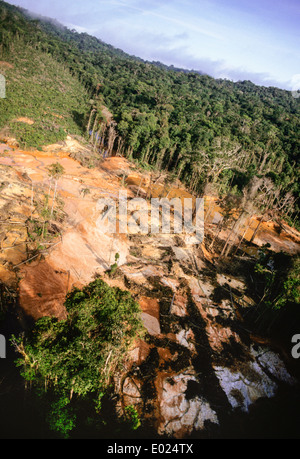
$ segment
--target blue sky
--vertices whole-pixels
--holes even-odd
[[[202,71],[216,78],[226,78],[234,81],[248,79],[258,84],[296,90],[300,88],[300,0],[130,0],[8,0],[13,4],[37,13],[54,18],[70,28],[96,36],[104,41],[129,53],[150,61],[157,60],[167,64]]]

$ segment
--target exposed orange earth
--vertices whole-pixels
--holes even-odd
[[[193,362],[210,359],[213,354],[216,359],[206,371],[215,372],[212,381],[216,383],[219,379],[230,396],[230,390],[241,391],[240,403],[250,403],[273,392],[273,383],[262,371],[260,366],[253,368],[255,360],[263,357],[250,354],[252,350],[243,343],[236,328],[230,327],[231,321],[240,321],[241,317],[234,304],[226,299],[219,303],[211,295],[216,287],[226,287],[227,282],[244,297],[240,308],[252,301],[245,296],[243,279],[229,279],[224,275],[208,278],[203,273],[214,259],[214,254],[203,244],[197,248],[181,235],[181,245],[173,235],[156,235],[104,234],[97,224],[100,214],[97,204],[100,198],[107,197],[118,200],[120,190],[127,191],[129,197],[142,196],[148,193],[150,184],[152,196],[192,197],[180,184],[168,188],[161,182],[153,183],[151,173],[140,170],[123,157],[110,157],[94,168],[86,167],[70,156],[83,148],[75,139],[68,138],[65,143],[44,147],[42,151],[23,151],[11,144],[0,144],[1,193],[0,198],[1,219],[0,232],[0,281],[9,285],[18,285],[19,302],[23,313],[34,320],[46,315],[53,315],[61,319],[66,318],[65,296],[74,286],[82,287],[99,275],[112,286],[129,290],[139,303],[145,328],[151,340],[138,340],[130,353],[122,375],[115,375],[115,383],[120,393],[120,408],[133,404],[140,414],[151,417],[158,432],[180,438],[190,433],[194,429],[202,429],[206,420],[217,424],[218,416],[208,399],[199,395],[192,398],[186,397],[187,389],[193,384],[197,386],[199,375]],[[42,251],[31,259],[28,253],[30,243],[26,223],[30,217],[41,219],[34,204],[35,199],[49,193],[49,206],[52,204],[55,182],[48,174],[48,166],[57,162],[63,166],[64,172],[57,182],[57,193],[62,202],[63,220],[54,222],[59,231],[53,241],[45,244]],[[285,225],[279,235],[273,222],[263,222],[254,242],[259,246],[269,241],[273,250],[284,250],[290,253],[299,252],[299,233]],[[214,234],[222,211],[213,198],[205,197],[206,231]],[[231,369],[221,365],[223,352],[227,352],[233,342],[242,350],[244,360],[246,355],[250,358],[240,364],[238,355],[233,356]],[[260,372],[257,381],[249,381],[247,386],[236,386],[255,370]],[[111,278],[108,273],[118,252],[118,275]],[[157,394],[151,400],[143,398],[143,384]],[[250,239],[258,223],[258,218],[254,217],[245,239]],[[131,372],[144,364],[143,375]],[[221,325],[220,318],[228,320],[226,327]],[[219,234],[225,241],[228,232]],[[155,365],[151,363],[154,354]],[[289,378],[283,370],[284,377]]]
[[[8,150],[5,144],[1,146],[5,154],[0,157],[0,165],[12,167],[20,177],[25,172],[32,182],[33,192],[37,185],[42,185],[48,191],[50,180],[47,168],[56,161],[64,167],[64,175],[58,180],[57,190],[64,202],[65,219],[62,239],[47,255],[44,261],[35,261],[20,266],[21,280],[19,284],[20,302],[26,312],[35,318],[48,312],[63,316],[63,303],[66,292],[75,285],[80,286],[92,280],[95,273],[102,274],[114,261],[115,252],[120,254],[120,264],[126,263],[129,252],[130,243],[126,235],[99,235],[96,225],[97,217],[97,199],[104,196],[117,198],[119,190],[123,188],[133,197],[137,187],[146,191],[151,181],[148,173],[139,172],[123,157],[112,157],[105,160],[100,167],[91,169],[83,166],[70,156],[70,151],[81,147],[70,137],[65,146],[56,145],[47,147],[42,151],[24,151],[16,148]],[[256,238],[258,244],[269,242],[276,250],[297,251],[299,247],[299,234],[290,228],[278,235],[272,222],[264,222]],[[164,193],[164,186],[158,183],[153,185],[152,196],[168,195],[170,199],[174,197],[193,197],[182,188],[166,188]],[[207,223],[211,225],[214,219],[222,211],[215,202],[211,211],[210,197],[206,201],[206,209],[210,208],[210,214]],[[254,217],[245,238],[249,240],[258,223],[258,219]],[[13,250],[12,261],[22,261],[22,253],[16,258],[20,246]],[[29,216],[30,212],[24,202],[21,211]],[[2,281],[8,280],[4,269]],[[30,196],[30,190],[27,190],[27,206]],[[126,183],[122,179],[122,173],[126,173]],[[52,183],[52,197],[54,187]]]

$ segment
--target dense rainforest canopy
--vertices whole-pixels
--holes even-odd
[[[195,71],[185,71],[157,63],[151,63],[125,53],[92,36],[69,29],[50,19],[34,16],[24,10],[0,1],[0,56],[3,61],[12,62],[21,74],[27,71],[22,84],[12,69],[5,69],[8,97],[0,101],[5,110],[1,109],[0,118],[1,127],[9,126],[11,132],[28,146],[37,146],[44,142],[63,139],[66,133],[86,135],[99,151],[102,145],[111,152],[115,151],[156,169],[164,169],[183,181],[194,193],[204,193],[208,184],[220,195],[230,192],[241,194],[256,179],[260,181],[253,199],[257,208],[263,211],[276,209],[290,221],[296,221],[298,213],[299,171],[297,164],[300,149],[299,134],[299,98],[294,98],[291,92],[273,87],[258,86],[249,81],[234,82],[210,77]],[[26,125],[21,128],[11,121],[17,116],[28,116],[42,120],[33,127]],[[109,130],[105,109],[111,116]],[[105,123],[106,134],[102,132]],[[30,83],[32,91],[27,90]]]

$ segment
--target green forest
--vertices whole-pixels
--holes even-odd
[[[81,136],[89,142],[99,154],[120,154],[154,170],[164,170],[184,183],[190,191],[201,195],[210,192],[223,196],[229,193],[242,197],[251,190],[251,202],[258,212],[278,213],[293,226],[298,225],[299,198],[299,169],[296,164],[299,154],[299,99],[292,96],[291,92],[273,87],[258,86],[249,81],[234,82],[210,77],[193,71],[188,72],[158,63],[147,62],[113,47],[90,35],[70,30],[51,19],[32,17],[24,10],[0,1],[0,55],[2,61],[12,64],[13,68],[2,67],[7,81],[7,98],[1,100],[0,128],[8,130],[23,146],[34,147],[64,139],[68,133]],[[30,126],[14,122],[17,115],[31,117],[36,124]]]

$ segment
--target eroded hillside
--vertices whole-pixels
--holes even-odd
[[[209,427],[219,427],[236,408],[245,413],[259,400],[274,397],[281,388],[294,388],[298,384],[295,374],[295,363],[284,348],[252,333],[244,323],[245,312],[255,304],[247,277],[248,250],[255,254],[259,247],[268,242],[274,252],[282,250],[293,254],[299,251],[299,234],[290,228],[284,226],[279,235],[273,223],[263,223],[252,246],[244,245],[244,252],[235,261],[235,269],[230,269],[230,262],[218,263],[218,245],[228,237],[228,231],[221,232],[213,249],[211,243],[216,232],[221,210],[208,196],[205,202],[206,216],[204,241],[197,245],[187,234],[103,234],[96,223],[101,215],[98,202],[101,197],[118,201],[120,190],[126,191],[129,198],[149,196],[149,184],[153,196],[160,196],[165,187],[163,174],[156,182],[150,173],[143,171],[122,157],[111,157],[92,167],[85,167],[81,160],[90,152],[69,136],[66,141],[35,151],[24,151],[5,142],[0,147],[1,195],[0,199],[1,213],[0,233],[1,239],[0,278],[3,289],[18,300],[16,311],[25,329],[38,318],[49,315],[64,318],[66,314],[64,306],[65,295],[75,286],[82,287],[99,275],[109,284],[130,291],[141,307],[143,321],[147,331],[146,338],[136,342],[119,374],[114,375],[117,413],[122,414],[126,406],[133,405],[139,414],[143,424],[152,426],[159,435],[181,438],[199,434]],[[57,180],[49,175],[49,166],[58,163],[63,167],[63,173]],[[173,184],[167,195],[189,197],[186,191]],[[257,225],[255,220],[249,226],[243,241],[249,240]],[[114,263],[116,253],[118,266],[113,274],[108,271]]]

